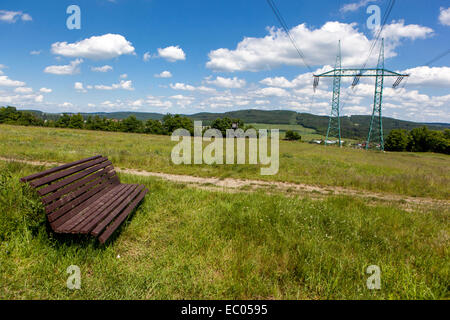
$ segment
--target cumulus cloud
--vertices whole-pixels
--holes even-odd
[[[420,39],[425,39],[433,34],[433,29],[415,24],[405,25],[404,20],[394,21],[390,24],[385,26],[380,36],[392,41],[398,41],[402,38],[405,38],[413,40]]]
[[[375,2],[378,0],[359,0],[361,1],[344,4],[340,9],[340,11],[341,13],[352,12],[356,11],[362,7],[366,6],[366,5],[371,2]]]
[[[416,85],[436,87],[445,87],[450,88],[450,67],[435,67],[421,66],[417,67],[408,69],[400,72],[403,73],[410,74],[408,81],[408,85]]]
[[[185,60],[186,56],[183,50],[178,46],[168,46],[170,47],[162,48],[158,48],[157,50],[158,52],[157,57],[163,58],[170,62],[174,62],[180,60]]]
[[[135,53],[135,49],[130,42],[126,40],[126,38],[119,34],[107,34],[100,36],[94,36],[74,43],[60,42],[52,43],[51,50],[53,54],[61,55],[67,57],[72,57],[86,58],[96,60],[109,59],[118,57],[122,55]]]
[[[113,84],[109,86],[107,85],[95,85],[94,88],[98,90],[113,90],[120,89],[132,91],[134,89],[132,85],[132,81],[130,80],[124,81],[126,80],[121,80],[120,83],[117,84]]]
[[[150,52],[145,52],[143,56],[143,60],[144,62],[148,62],[150,60],[151,56]]]
[[[121,79],[125,79],[129,76],[126,74],[121,74],[120,77]]]
[[[441,7],[440,9],[439,22],[444,25],[450,26],[450,6],[449,8],[445,8]]]
[[[80,72],[79,65],[84,61],[81,59],[77,59],[73,61],[71,61],[69,65],[59,65],[49,66],[44,69],[44,72],[47,73],[58,75],[72,75],[76,74]]]
[[[268,34],[263,38],[245,37],[234,50],[223,48],[210,51],[208,55],[209,60],[205,66],[216,71],[225,71],[229,72],[240,71],[256,71],[267,70],[284,65],[303,66],[304,64],[285,32],[273,27],[268,29]],[[347,67],[354,66],[359,66],[365,62],[372,41],[358,30],[356,23],[328,22],[318,29],[310,28],[305,24],[301,24],[292,28],[290,32],[295,41],[303,52],[309,65],[315,66],[329,64],[335,60],[338,40],[342,42],[342,64]],[[384,35],[391,40],[386,47],[385,58],[396,56],[395,48],[399,45],[399,40],[403,38],[416,39],[430,36],[432,32],[430,28],[414,25],[405,25],[403,21],[399,21],[385,27]],[[376,62],[376,58],[373,54],[369,63]]]
[[[275,77],[271,78],[269,77],[260,81],[260,83],[265,85],[274,87],[291,88],[295,86],[295,84],[284,77]]]
[[[14,91],[18,93],[32,93],[33,91],[33,89],[29,87],[17,87]]]
[[[171,72],[167,71],[163,71],[163,72],[153,75],[157,78],[171,78],[172,76]]]
[[[31,21],[32,17],[28,14],[21,11],[14,11],[0,10],[0,21],[2,22],[11,23],[15,23],[19,18],[23,21]]]
[[[113,69],[113,67],[108,65],[103,65],[105,66],[97,67],[91,67],[91,70],[95,72],[101,72],[106,73],[104,72],[112,71]]]
[[[257,90],[255,93],[258,95],[266,96],[266,97],[270,96],[274,96],[281,97],[289,96],[289,93],[285,89],[273,87],[268,87]]]
[[[13,80],[8,78],[10,77],[6,76],[0,76],[0,86],[11,87],[19,87],[27,85],[25,83],[25,82]]]
[[[170,84],[170,87],[175,90],[181,90],[190,91],[194,91],[195,89],[195,87],[194,86],[182,83],[176,83],[174,84]]]
[[[207,83],[212,84],[219,87],[228,88],[241,88],[245,86],[247,82],[243,79],[238,79],[237,77],[231,78],[226,78],[218,76],[217,76],[215,80],[206,80]]]
[[[42,87],[39,91],[43,93],[51,93],[52,91],[52,89],[43,87],[43,89]]]
[[[80,91],[85,91],[83,84],[84,83],[79,82],[75,82],[74,85],[74,89]]]

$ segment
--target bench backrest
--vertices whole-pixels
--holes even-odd
[[[44,204],[48,219],[54,231],[71,216],[82,210],[120,183],[112,164],[107,158],[100,155],[92,157],[70,163],[22,178],[21,181],[29,183],[29,185],[36,189]]]

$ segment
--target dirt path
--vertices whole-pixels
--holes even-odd
[[[426,198],[411,197],[393,194],[385,194],[333,186],[317,186],[305,184],[292,183],[272,181],[268,181],[228,178],[222,179],[211,177],[201,177],[153,172],[142,170],[116,168],[117,172],[134,175],[142,176],[155,177],[178,183],[184,183],[190,186],[203,189],[231,192],[248,192],[260,189],[267,191],[269,193],[275,193],[280,192],[295,196],[308,196],[314,198],[321,198],[331,195],[347,195],[366,198],[371,201],[398,202],[401,207],[408,209],[418,206],[428,206],[448,208],[450,201]],[[25,160],[1,157],[1,161],[13,161],[38,166],[53,166],[62,165],[62,163]]]

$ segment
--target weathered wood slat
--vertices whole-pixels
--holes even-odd
[[[108,179],[114,176],[115,172],[108,172],[102,176],[97,179],[92,180],[82,186],[82,187],[75,190],[67,194],[62,198],[45,207],[47,214],[51,213],[52,212],[62,206],[77,198],[79,196],[87,191],[94,186],[102,181],[102,179]]]
[[[78,206],[80,204],[103,189],[108,186],[108,182],[111,180],[101,180],[97,185],[92,188],[87,192],[55,211],[47,215],[50,222],[52,222],[57,218]]]
[[[138,186],[132,194],[127,197],[126,201],[125,201],[118,207],[112,212],[101,222],[92,230],[91,234],[95,236],[98,236],[107,225],[125,208],[142,190],[145,186]]]
[[[148,191],[148,189],[144,189],[134,201],[127,207],[113,223],[109,226],[107,230],[103,232],[99,238],[100,243],[105,243],[107,240],[120,225],[127,217],[137,206],[144,197]]]
[[[66,177],[83,170],[105,161],[108,159],[104,157],[100,158],[96,159],[72,168],[52,174],[30,182],[30,185],[35,188],[53,182],[62,178]]]
[[[73,166],[102,157],[101,155],[96,155],[98,156],[95,156],[84,159],[69,163],[43,171],[20,179],[23,182],[28,182],[35,179],[40,178],[47,175]]]
[[[114,176],[115,172],[112,166],[109,166],[98,171],[62,188],[61,188],[54,192],[41,199],[44,204],[49,204],[54,201],[56,201],[60,198],[73,192],[79,188],[104,175],[110,173]]]
[[[113,164],[109,161],[107,161],[90,168],[59,181],[42,188],[37,191],[40,196],[45,195],[58,189],[69,184],[94,172],[102,168],[104,168]]]
[[[109,201],[117,195],[122,193],[126,189],[126,185],[118,185],[112,189],[107,193],[103,195],[94,202],[84,209],[60,226],[60,230],[64,232],[72,232],[74,228],[76,228],[79,224],[84,223],[86,219],[87,219],[95,212],[103,207],[108,205]]]
[[[76,231],[83,234],[87,234],[101,222],[106,217],[112,212],[119,206],[125,202],[127,197],[137,189],[138,185],[128,185],[129,187],[119,196],[112,200],[109,205],[101,210],[98,210],[97,213],[91,215],[89,219],[77,226]]]
[[[127,184],[121,184],[112,164],[107,158],[98,155],[92,157],[73,162],[22,178],[21,181],[29,183],[36,190],[45,206],[47,217],[51,227],[56,233],[75,233],[90,234],[98,237],[100,242],[104,243],[139,203],[148,191],[143,185]]]

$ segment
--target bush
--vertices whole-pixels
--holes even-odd
[[[301,135],[297,132],[291,130],[287,130],[285,134],[285,140],[293,141],[297,141],[301,140]]]
[[[385,144],[385,149],[388,151],[405,151],[408,143],[408,134],[406,130],[400,129],[393,129],[389,134],[386,139]]]

